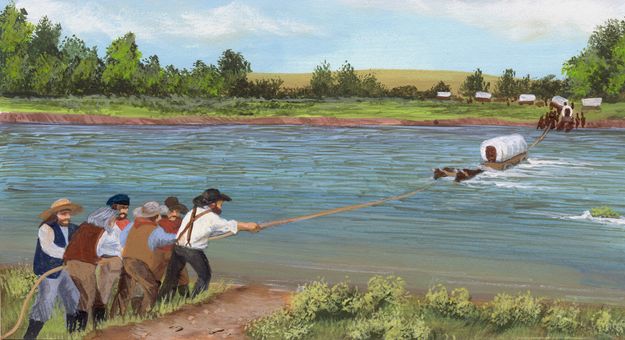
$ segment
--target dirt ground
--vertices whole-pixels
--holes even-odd
[[[277,290],[261,285],[246,285],[232,288],[206,303],[194,306],[186,306],[180,310],[158,319],[145,321],[137,324],[115,327],[100,330],[86,338],[103,340],[118,339],[160,339],[246,339],[244,328],[246,324],[255,319],[272,313],[286,305],[291,295],[290,291]]]

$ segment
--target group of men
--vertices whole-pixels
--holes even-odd
[[[574,128],[576,129],[580,127],[585,128],[586,122],[586,118],[583,112],[581,114],[577,113],[573,116],[574,103],[569,106],[566,102],[563,107],[558,107],[552,106],[550,111],[546,112],[545,115],[540,117],[536,129],[543,130],[547,128],[551,129],[555,129],[558,131],[570,132]]]
[[[240,230],[256,232],[261,229],[257,223],[226,220],[220,216],[223,202],[232,200],[229,196],[212,187],[193,199],[193,207],[191,211],[175,197],[169,197],[161,204],[155,201],[146,202],[133,210],[134,222],[127,217],[131,199],[125,194],[118,194],[109,198],[105,206],[92,211],[81,225],[71,223],[72,216],[82,212],[83,207],[65,198],[59,199],[40,215],[41,221],[33,264],[35,274],[40,275],[64,265],[64,269],[48,275],[40,284],[38,294],[31,310],[28,327],[23,339],[35,339],[52,313],[55,301],[59,296],[66,311],[66,326],[69,333],[86,329],[90,316],[95,327],[109,316],[124,315],[130,303],[135,313],[143,314],[149,311],[159,299],[169,299],[176,293],[193,296],[207,289],[211,278],[211,268],[204,252],[210,238],[228,233],[236,234]],[[198,276],[192,293],[188,290],[189,278],[185,266],[188,262]],[[111,296],[116,282],[117,288],[115,296]],[[109,301],[112,307],[107,312]]]

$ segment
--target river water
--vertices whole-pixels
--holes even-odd
[[[489,172],[461,185],[444,179],[410,199],[278,227],[255,234],[244,234],[211,243],[206,251],[217,277],[290,286],[321,277],[333,282],[348,277],[353,283],[361,284],[374,274],[397,274],[405,278],[409,287],[420,291],[440,282],[450,287],[463,286],[478,294],[524,291],[585,301],[625,303],[625,220],[602,220],[587,218],[586,210],[606,204],[624,213],[623,190],[625,186],[625,134],[623,130],[579,130],[569,134],[553,133],[531,151],[529,161],[507,172]],[[34,251],[38,221],[36,216],[58,198],[67,197],[85,206],[87,212],[101,206],[110,195],[121,192],[131,195],[131,205],[176,195],[186,204],[204,189],[215,186],[235,199],[225,204],[223,217],[245,221],[269,221],[372,200],[402,193],[432,182],[430,169],[441,166],[470,167],[479,164],[479,144],[484,139],[508,133],[521,133],[530,142],[540,134],[536,130],[516,127],[379,127],[337,128],[294,126],[260,126],[160,127],[25,125],[0,124],[0,263],[30,262]],[[85,212],[74,219],[79,223],[87,216]]]

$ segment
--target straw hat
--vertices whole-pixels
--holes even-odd
[[[161,209],[161,207],[159,203],[154,201],[149,201],[151,202],[145,202],[142,206],[138,207],[133,210],[133,213],[135,217],[139,217],[148,218],[160,215]]]
[[[43,220],[47,220],[55,214],[61,211],[66,210],[70,210],[72,214],[76,214],[82,212],[83,210],[82,206],[72,203],[69,199],[65,198],[61,198],[52,203],[51,207],[37,216]]]

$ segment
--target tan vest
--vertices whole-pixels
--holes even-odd
[[[155,256],[148,246],[148,239],[150,235],[157,227],[156,223],[146,220],[139,220],[141,221],[136,221],[128,235],[122,254],[122,258],[132,258],[143,261],[152,271],[154,271],[156,264]]]

